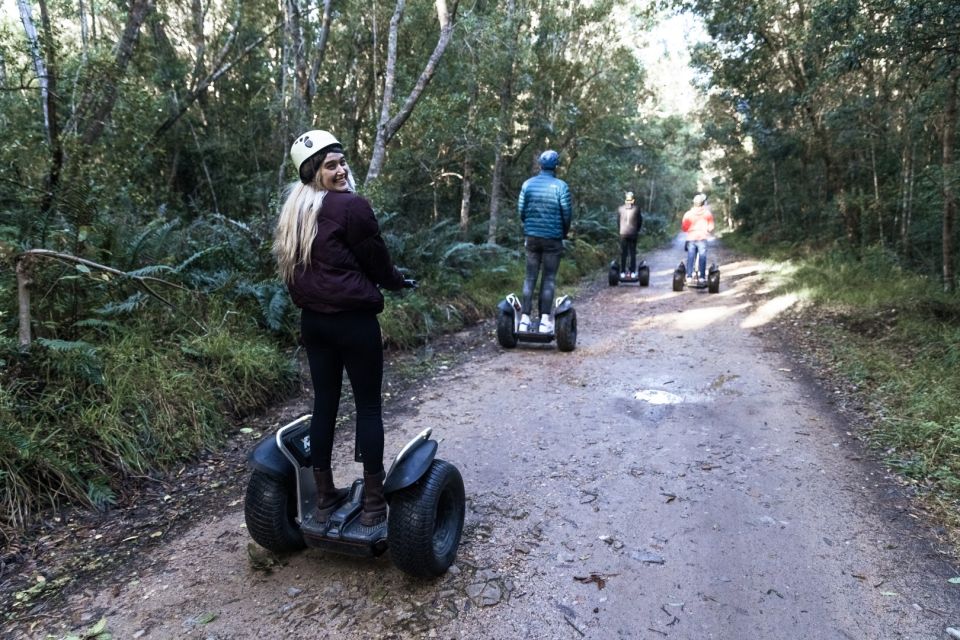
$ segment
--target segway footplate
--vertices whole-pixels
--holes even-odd
[[[326,523],[319,525],[310,517],[304,519],[301,526],[305,541],[311,547],[334,551],[344,554],[363,557],[373,557],[381,554],[387,549],[387,534],[386,521],[373,526],[365,526],[359,522],[359,516],[362,510],[362,497],[363,481],[357,478],[352,485],[347,499],[330,517]],[[310,505],[310,513],[315,507],[315,503]]]

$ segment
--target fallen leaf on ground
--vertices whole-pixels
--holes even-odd
[[[574,579],[579,582],[587,584],[591,583],[595,583],[599,589],[604,589],[606,585],[606,579],[617,575],[619,574],[604,574],[592,573],[588,576],[574,576]]]

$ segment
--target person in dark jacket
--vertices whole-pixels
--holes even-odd
[[[637,278],[636,267],[636,248],[639,232],[642,227],[642,217],[639,207],[635,205],[635,201],[633,192],[626,192],[624,204],[620,206],[618,210],[620,245],[621,246],[620,277],[624,278],[628,277]]]
[[[383,461],[384,439],[381,400],[383,369],[383,344],[377,315],[385,306],[379,286],[393,291],[412,285],[393,264],[370,204],[355,193],[355,186],[342,146],[331,133],[314,129],[299,136],[292,145],[290,155],[299,173],[299,180],[288,187],[275,232],[273,247],[280,275],[287,286],[293,302],[301,309],[301,341],[306,349],[315,396],[310,431],[310,454],[318,495],[318,510],[312,515],[315,524],[322,525],[346,497],[348,489],[337,489],[333,479],[331,458],[343,373],[345,368],[355,397],[358,456],[363,465],[364,493],[361,524],[375,527],[385,520],[387,506],[383,491],[384,472]]]
[[[554,150],[546,150],[539,157],[540,173],[524,182],[519,195],[518,210],[523,226],[526,254],[526,268],[519,331],[529,331],[531,323],[530,315],[535,286],[542,266],[539,301],[539,333],[548,333],[553,331],[552,309],[556,277],[563,250],[563,241],[567,236],[572,220],[572,201],[567,183],[555,177],[560,155]]]

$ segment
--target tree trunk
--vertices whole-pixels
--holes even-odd
[[[312,96],[317,92],[316,82],[320,67],[325,55],[325,51],[328,40],[331,23],[332,0],[324,0],[322,7],[321,25],[313,55],[314,59],[309,78],[309,90],[307,102],[308,109],[312,102]]]
[[[118,87],[134,54],[141,26],[154,7],[155,0],[132,0],[123,33],[117,46],[117,52],[111,72],[100,78],[91,86],[87,90],[80,102],[77,118],[81,126],[77,128],[81,133],[81,148],[93,145],[101,137],[118,96]]]
[[[308,106],[310,102],[310,91],[305,46],[304,30],[300,8],[297,0],[285,0],[284,5],[286,20],[285,34],[286,40],[289,44],[293,68],[294,87],[291,93],[293,100],[291,111],[294,115],[290,123],[298,133],[303,128],[304,120],[309,119]]]
[[[50,161],[45,182],[45,188],[40,204],[41,215],[45,215],[52,208],[62,172],[64,158],[57,109],[56,68],[53,33],[45,0],[39,0],[39,6],[43,31],[42,43],[32,22],[31,13],[27,0],[18,0],[22,21],[30,46],[41,90],[41,99],[46,137],[50,155]]]
[[[452,37],[455,13],[459,0],[454,0],[452,11],[448,11],[446,0],[435,0],[440,29],[440,35],[435,48],[411,91],[397,113],[391,117],[390,112],[393,100],[396,78],[397,46],[399,26],[404,10],[405,0],[397,0],[395,10],[390,23],[388,38],[388,47],[381,112],[369,167],[364,183],[365,187],[377,179],[382,170],[385,159],[386,147],[408,118],[432,77],[441,58]]]
[[[785,227],[783,212],[783,208],[781,202],[779,190],[779,182],[776,162],[774,160],[771,164],[773,187],[774,210],[776,214],[776,218],[778,226],[777,234],[782,234]]]
[[[504,151],[510,140],[512,132],[511,122],[512,118],[512,88],[518,36],[518,26],[519,22],[515,20],[515,0],[508,0],[506,21],[509,29],[510,39],[508,43],[508,62],[506,72],[500,89],[498,127],[494,153],[494,166],[491,181],[489,219],[487,239],[488,244],[496,244],[497,230],[502,183]]]
[[[883,217],[883,207],[881,206],[879,190],[879,180],[877,172],[877,165],[875,143],[871,138],[870,147],[871,169],[872,175],[873,197],[873,207],[876,213],[878,226],[879,242],[881,246],[885,246],[886,242]]]
[[[29,286],[31,282],[29,275],[27,260],[22,258],[16,261],[15,271],[16,271],[18,294],[18,311],[19,329],[18,342],[20,351],[24,352],[28,351],[32,340],[31,335],[31,323],[30,300]]]
[[[960,67],[954,67],[948,78],[947,88],[948,92],[944,114],[942,154],[942,185],[943,207],[942,242],[943,277],[943,290],[951,294],[955,289],[956,282],[954,261],[955,245],[955,224],[957,209],[956,195],[953,183],[954,177],[954,142],[958,113],[958,84],[960,84]]]
[[[32,19],[32,12],[27,0],[17,0],[21,18],[30,49],[34,67],[40,88],[41,102],[44,118],[44,129],[47,135],[47,141],[50,142],[50,120],[48,94],[49,96],[48,83],[49,77],[41,51],[39,37]]]
[[[459,226],[461,238],[465,240],[467,237],[470,219],[471,185],[472,165],[470,153],[467,153],[464,162],[463,170],[462,189]]]
[[[79,0],[78,5],[78,15],[80,23],[81,37],[81,58],[84,62],[88,59],[89,37],[89,31],[87,23],[86,9],[83,0]]]
[[[900,217],[897,229],[899,235],[900,251],[905,257],[910,258],[910,231],[912,208],[912,199],[914,176],[914,159],[915,151],[913,143],[908,134],[903,147],[901,156],[901,177],[902,181],[901,190]]]

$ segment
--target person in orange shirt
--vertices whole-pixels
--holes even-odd
[[[705,194],[700,193],[694,197],[693,202],[694,206],[682,215],[681,230],[687,234],[687,252],[686,271],[688,281],[692,281],[695,275],[701,280],[706,278],[707,250],[707,238],[713,233],[715,224],[712,212],[706,203],[707,199]],[[694,271],[694,258],[699,254],[696,275]]]

